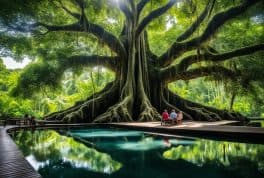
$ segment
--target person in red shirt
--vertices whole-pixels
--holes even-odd
[[[166,109],[165,109],[163,113],[162,114],[162,120],[169,120],[169,114]]]

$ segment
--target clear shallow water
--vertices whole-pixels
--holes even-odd
[[[172,178],[170,177],[221,178],[257,178],[264,177],[264,145],[239,143],[201,139],[179,138],[171,138],[152,135],[148,135],[138,131],[130,131],[118,129],[82,129],[58,130],[51,130],[21,131],[16,133],[13,137],[16,143],[32,166],[45,178],[84,178],[88,177],[97,178],[102,177],[117,178]]]

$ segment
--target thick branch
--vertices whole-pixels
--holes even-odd
[[[161,79],[167,83],[169,83],[178,80],[185,80],[185,81],[202,77],[217,75],[224,76],[232,80],[235,80],[236,76],[237,76],[235,72],[231,70],[221,66],[210,66],[206,67],[202,67],[194,69],[191,69],[187,71],[179,72],[173,68],[172,67],[161,71],[160,74]]]
[[[125,56],[126,53],[124,48],[122,44],[114,35],[109,32],[108,32],[102,27],[96,24],[90,23],[86,18],[84,23],[80,23],[78,22],[73,24],[67,25],[58,26],[54,25],[49,25],[42,23],[37,23],[33,25],[36,26],[41,26],[45,27],[48,31],[62,31],[81,32],[87,32],[92,34],[99,38],[103,42],[109,46],[109,48],[116,52],[117,54],[121,56]]]
[[[246,11],[249,7],[261,1],[262,0],[245,0],[245,2],[238,6],[234,7],[231,8],[225,11],[219,13],[215,15],[209,23],[202,35],[198,37],[183,43],[176,42],[172,44],[172,45],[164,54],[159,57],[159,62],[161,66],[166,66],[170,64],[176,57],[178,57],[185,52],[196,48],[200,46],[201,46],[201,44],[206,42],[217,30],[217,29],[229,20],[232,19]]]
[[[138,37],[148,24],[154,19],[162,15],[173,6],[176,2],[176,0],[170,0],[166,5],[151,12],[148,16],[144,18],[138,27],[136,31],[136,36]]]
[[[178,42],[183,41],[185,40],[193,34],[195,30],[199,27],[206,17],[207,17],[208,13],[212,7],[212,3],[213,4],[215,3],[210,0],[207,5],[203,11],[194,23],[183,33],[175,40]],[[214,1],[216,0],[212,0]]]
[[[43,23],[40,22],[36,23],[32,26],[35,27],[44,27],[49,31],[74,31],[81,32],[83,31],[79,23],[76,23],[68,25],[56,26],[58,25],[50,25]]]
[[[95,66],[103,66],[110,69],[114,71],[117,71],[118,69],[118,57],[100,56],[95,55],[91,56],[83,56],[79,55],[81,56],[73,56],[69,57],[66,61],[63,61],[63,65],[67,66],[65,67],[88,66],[92,67]]]
[[[145,6],[150,0],[142,0],[137,4],[137,7],[138,17]]]
[[[200,55],[192,55],[185,58],[179,63],[177,68],[181,71],[185,70],[190,66],[195,63],[203,61],[209,61],[218,62],[228,60],[233,58],[236,57],[252,54],[259,51],[264,50],[264,42],[263,44],[259,44],[245,47],[228,52],[220,54],[215,54],[208,51],[204,54]]]

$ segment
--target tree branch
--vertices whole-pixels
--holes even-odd
[[[160,77],[165,83],[169,83],[178,80],[185,80],[185,81],[202,77],[210,76],[215,75],[220,76],[224,76],[232,80],[235,80],[237,75],[234,71],[231,70],[221,66],[206,66],[208,67],[203,67],[187,70],[189,71],[183,71],[179,72],[179,71],[172,68],[169,68],[161,71],[160,73]]]
[[[52,32],[53,31],[75,31],[80,32],[84,30],[81,30],[81,24],[80,26],[79,22],[73,24],[67,25],[58,26],[56,25],[50,25],[43,23],[39,22],[34,24],[33,23],[32,27],[41,27],[39,26],[45,27],[48,31]]]
[[[176,2],[176,0],[170,0],[166,5],[153,11],[147,16],[142,20],[138,27],[136,31],[136,37],[138,37],[147,25],[154,19],[162,15],[173,6]]]
[[[207,16],[209,12],[213,7],[212,7],[214,3],[215,0],[212,1],[210,0],[209,1],[202,13],[200,15],[194,23],[193,21],[193,24],[183,33],[175,40],[178,42],[183,41],[185,40],[192,35],[201,24]]]
[[[107,45],[109,46],[109,48],[116,52],[118,55],[122,56],[122,57],[126,55],[126,53],[122,43],[112,34],[109,32],[108,32],[102,27],[96,24],[90,23],[88,20],[84,19],[84,23],[82,23],[78,22],[73,24],[60,26],[53,25],[49,25],[42,23],[37,23],[33,25],[33,27],[37,27],[40,26],[44,27],[49,31],[61,31],[80,32],[86,32],[90,33],[94,35]]]
[[[183,71],[187,69],[190,66],[195,63],[203,61],[209,61],[218,62],[227,60],[236,57],[252,54],[259,51],[263,51],[264,49],[264,43],[260,44],[245,47],[228,52],[219,54],[215,54],[208,51],[207,50],[204,54],[198,55],[192,55],[185,58],[177,65],[178,70]]]
[[[232,19],[246,11],[249,7],[261,1],[262,0],[245,0],[242,4],[231,8],[225,11],[219,13],[215,15],[214,16],[207,26],[205,30],[202,35],[186,42],[181,43],[177,42],[173,43],[171,47],[162,55],[159,58],[159,64],[162,66],[166,66],[170,64],[175,58],[180,56],[182,54],[187,51],[189,51],[198,47],[202,44],[206,42],[217,30],[217,29],[229,20]]]
[[[66,68],[70,67],[83,66],[91,66],[89,67],[98,66],[102,66],[112,70],[113,71],[117,71],[118,69],[118,57],[100,56],[95,55],[89,56],[85,56],[80,55],[76,56],[72,56],[68,58],[64,61],[63,60],[63,64]]]
[[[138,15],[139,17],[141,12],[145,6],[150,0],[141,0],[137,5],[137,9]]]

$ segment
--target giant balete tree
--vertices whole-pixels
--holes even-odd
[[[28,5],[18,4],[9,11],[3,21],[9,30],[32,34],[21,38],[34,38],[34,40],[53,34],[54,35],[64,34],[64,36],[55,40],[67,43],[70,47],[75,45],[70,37],[77,37],[79,41],[75,50],[68,50],[67,45],[61,46],[66,50],[51,48],[51,44],[45,46],[45,52],[39,49],[35,54],[41,54],[45,58],[52,58],[51,62],[32,65],[25,70],[24,74],[31,72],[35,77],[47,84],[59,81],[62,73],[69,68],[89,66],[102,66],[115,72],[115,80],[107,85],[103,90],[87,98],[87,100],[78,102],[72,107],[47,116],[46,119],[62,120],[70,122],[104,122],[141,121],[150,121],[159,119],[161,111],[165,108],[173,108],[177,111],[182,110],[186,119],[203,120],[238,119],[246,119],[241,114],[202,105],[185,99],[168,89],[168,83],[180,80],[187,81],[203,77],[223,78],[230,81],[244,83],[243,74],[239,69],[229,67],[224,63],[234,59],[239,60],[241,56],[251,55],[264,49],[264,43],[253,44],[219,53],[210,43],[218,33],[219,29],[233,19],[240,20],[252,7],[263,6],[263,0],[245,0],[229,2],[213,0],[201,1],[156,0],[102,0],[98,1],[88,0],[74,0],[70,1],[56,0],[48,0],[44,1],[38,0]],[[170,13],[167,17],[173,18],[172,9],[176,10],[189,11],[190,16],[194,14],[195,18],[190,18],[188,26],[175,35],[168,49],[157,55],[151,48],[148,30],[151,24]],[[105,8],[104,14],[109,24],[115,21],[115,16],[119,16],[120,23],[116,24],[121,30],[117,32],[111,32],[111,28],[96,22],[96,17],[100,18],[100,8]],[[90,47],[94,43],[99,43],[100,48],[96,54],[90,54],[78,52],[78,48],[84,50]],[[18,84],[28,88],[31,80],[22,75]],[[50,12],[45,15],[45,10],[39,8],[49,7]],[[35,48],[42,46],[34,42]],[[57,54],[51,57],[47,57],[53,52]],[[85,43],[86,38],[93,39]],[[19,88],[13,92],[19,94]],[[12,19],[16,19],[16,22],[12,24]],[[24,12],[17,13],[24,8]],[[162,45],[162,41],[155,46]],[[47,39],[52,41],[50,35]],[[223,8],[219,8],[222,4]]]

